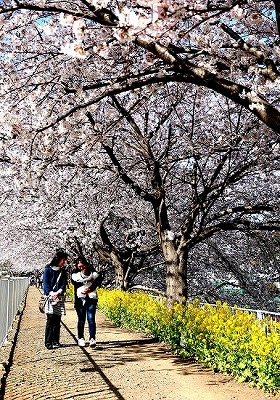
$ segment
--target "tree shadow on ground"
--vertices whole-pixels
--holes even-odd
[[[87,368],[86,372],[90,372],[94,371],[98,372],[98,373],[108,387],[114,394],[118,400],[125,400],[125,399],[121,394],[116,386],[111,382],[103,371],[99,366],[94,360],[92,356],[87,352],[85,348],[81,347],[81,351],[82,350],[89,361],[93,366],[93,368]],[[75,336],[67,326],[63,323],[62,324],[67,331],[70,335],[76,342],[76,340]]]
[[[97,350],[101,350],[104,348],[124,347],[128,347],[142,345],[150,344],[154,343],[158,343],[158,340],[155,338],[150,338],[144,339],[146,338],[142,339],[132,340],[112,341],[100,341],[98,346],[97,349]]]
[[[156,361],[161,362],[164,360],[169,360],[170,366],[166,365],[161,370],[171,370],[175,368],[178,374],[185,375],[189,375],[194,373],[204,374],[210,371],[210,369],[203,366],[193,359],[185,359],[173,354],[169,345],[162,343],[156,338],[150,336],[144,338],[128,340],[106,340],[98,342],[98,346],[92,350],[88,345],[82,349],[90,361],[91,354],[88,350],[100,353],[101,354],[107,350],[112,349],[111,357],[107,357],[101,361],[102,365],[102,368],[106,369],[112,367],[117,363],[119,365],[123,365],[127,363],[145,361],[151,358]],[[129,329],[112,326],[111,322],[107,320],[103,320],[99,327],[104,333],[104,328],[110,331],[113,329],[121,329],[122,332],[113,332],[116,336],[121,335],[123,332],[130,333]],[[65,328],[74,339],[77,343],[77,339],[66,325]],[[67,345],[65,346],[76,346],[76,342],[75,344]],[[125,348],[125,355],[121,350]]]

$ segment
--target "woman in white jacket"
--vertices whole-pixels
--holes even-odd
[[[72,283],[74,287],[75,299],[74,306],[76,310],[78,318],[77,328],[78,338],[78,345],[82,347],[86,345],[84,334],[85,321],[87,317],[89,332],[89,347],[96,347],[96,323],[95,319],[97,303],[98,299],[96,289],[100,282],[100,275],[95,271],[93,271],[84,257],[79,257],[76,261],[77,270],[72,275]]]

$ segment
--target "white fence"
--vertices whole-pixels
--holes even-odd
[[[259,319],[263,319],[268,317],[274,321],[279,322],[280,320],[280,312],[275,312],[263,310],[259,310],[243,308],[236,308],[239,310],[255,314],[256,318]],[[233,308],[232,308],[233,310],[235,309]]]
[[[13,277],[8,278],[0,278],[0,342],[0,347],[2,346],[5,340],[14,320],[25,293],[29,285],[29,278]]]
[[[242,311],[254,314],[255,315],[257,319],[261,320],[262,319],[269,318],[274,321],[279,322],[280,322],[280,312],[274,312],[265,310],[245,308],[241,308],[236,306],[235,307],[231,307],[233,314],[236,309]],[[213,303],[209,304],[214,307],[216,307],[216,304],[211,304]],[[202,307],[203,306],[207,303],[202,303]]]

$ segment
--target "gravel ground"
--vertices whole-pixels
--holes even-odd
[[[12,358],[3,381],[2,390],[0,400],[29,400],[33,399],[50,400],[84,400],[88,399],[101,400],[119,399],[124,400],[250,400],[278,400],[280,397],[271,397],[256,389],[250,387],[246,384],[236,382],[232,377],[214,373],[197,363],[183,361],[172,355],[166,346],[155,342],[152,338],[140,333],[114,327],[101,313],[97,313],[97,347],[93,349],[88,347],[82,348],[78,347],[76,341],[76,315],[71,302],[67,303],[67,314],[63,319],[61,331],[61,339],[62,347],[54,350],[45,349],[43,340],[44,334],[45,316],[39,313],[37,306],[40,295],[39,290],[30,286],[27,297],[25,309],[14,330],[14,348],[9,345],[2,349],[0,355],[2,361],[7,362],[8,352],[12,351]]]

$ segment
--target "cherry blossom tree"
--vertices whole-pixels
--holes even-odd
[[[4,84],[2,90],[3,97],[8,99],[7,111],[11,114],[6,120],[12,132],[24,120],[39,130],[63,120],[72,115],[95,104],[108,95],[136,89],[155,83],[178,81],[210,88],[249,110],[268,126],[279,133],[279,1],[229,0],[225,1],[215,0],[159,0],[151,2],[147,0],[131,1],[95,1],[79,0],[72,4],[58,1],[5,1],[1,0],[2,53],[6,54],[2,59]],[[22,117],[11,112],[16,108],[27,107],[33,115]],[[49,106],[44,106],[47,98],[51,99]]]
[[[112,106],[127,120],[116,126],[109,143],[108,130],[105,123],[98,129],[92,114],[88,114],[95,136],[99,136],[117,174],[130,191],[135,193],[145,202],[150,204],[155,217],[155,227],[158,234],[167,268],[167,295],[170,301],[178,301],[183,295],[187,296],[189,291],[187,287],[189,266],[188,261],[190,251],[202,242],[222,231],[239,231],[246,232],[263,230],[272,231],[279,229],[279,221],[277,217],[278,180],[277,167],[279,161],[277,140],[276,136],[271,135],[269,141],[267,131],[259,127],[258,121],[250,119],[241,107],[238,111],[230,104],[224,103],[218,97],[215,117],[212,110],[203,113],[205,90],[199,93],[195,92],[186,99],[178,87],[169,85],[141,105],[139,110],[134,109],[135,105],[134,96],[122,97],[122,101],[112,96]],[[159,98],[165,98],[164,102],[159,105]],[[245,187],[251,188],[248,194]],[[267,178],[271,184],[264,183]],[[177,194],[182,193],[183,197]]]
[[[74,3],[55,1],[1,1],[1,98],[4,105],[0,115],[1,138],[6,171],[16,184],[16,195],[31,203],[39,201],[44,217],[40,224],[46,227],[50,222],[55,231],[64,235],[72,224],[82,231],[81,216],[87,216],[84,222],[95,219],[91,233],[98,232],[98,223],[104,216],[82,210],[88,201],[99,206],[98,180],[103,179],[103,200],[106,199],[102,212],[125,194],[138,196],[154,214],[158,234],[169,270],[168,294],[170,298],[179,299],[186,288],[186,263],[191,247],[219,231],[252,228],[273,229],[273,224],[266,224],[274,211],[272,187],[276,188],[275,155],[279,150],[274,132],[279,133],[279,5],[277,1],[230,0],[226,1],[145,1],[96,1],[78,0]],[[228,100],[228,126],[217,110],[216,92]],[[186,209],[174,193],[176,186],[182,190],[183,183],[189,188],[184,191],[188,204]],[[149,98],[158,100],[151,105],[155,116],[153,128],[145,103]],[[178,88],[181,98],[168,103],[166,92]],[[129,147],[135,153],[121,151],[127,134],[132,140]],[[194,100],[194,87],[211,89],[206,92],[199,90],[199,104]],[[250,186],[250,199],[240,196],[234,204],[235,194],[248,191]],[[1,195],[3,200],[12,186],[9,182]],[[182,160],[173,160],[174,155],[182,155]],[[213,125],[207,125],[207,119],[213,120]],[[265,188],[259,198],[260,187]],[[162,154],[162,142],[166,146]],[[153,131],[152,138],[146,136]]]
[[[33,183],[40,182],[32,188],[42,203],[44,226],[39,223],[36,231],[52,227],[54,234],[70,235],[77,234],[82,242],[89,247],[101,224],[99,218],[104,218],[104,210],[110,209],[112,201],[120,211],[137,215],[143,213],[141,227],[145,227],[152,209],[155,217],[155,226],[167,263],[167,291],[170,298],[180,300],[181,294],[194,295],[192,287],[199,274],[191,275],[189,254],[203,241],[224,230],[241,231],[278,229],[277,221],[273,215],[277,204],[277,165],[278,157],[277,136],[270,135],[242,109],[238,109],[217,97],[215,109],[204,110],[206,91],[190,91],[187,99],[178,85],[167,85],[153,93],[151,97],[139,98],[133,94],[120,97],[113,97],[99,109],[103,112],[87,115],[88,122],[82,126],[82,131],[90,131],[94,138],[89,149],[79,143],[84,137],[73,143],[70,134],[64,140],[64,151],[45,153],[45,146],[33,146],[34,162],[27,170],[33,177]],[[23,208],[31,194],[19,185],[19,192],[26,196]],[[49,168],[42,168],[35,180],[38,164]],[[34,210],[30,210],[29,222],[34,216]],[[78,122],[70,128],[79,130]],[[48,230],[42,243],[47,243]],[[207,277],[204,268],[199,271]],[[143,208],[143,203],[151,205]],[[103,243],[108,244],[108,236]],[[21,218],[19,224],[24,225]]]

